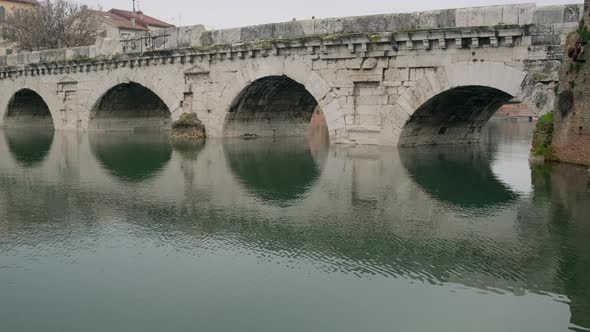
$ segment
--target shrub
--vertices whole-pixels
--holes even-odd
[[[552,147],[552,142],[554,127],[554,113],[550,112],[540,118],[537,124],[535,129],[533,146],[532,151],[533,155],[537,156],[541,156],[548,160],[555,160]]]

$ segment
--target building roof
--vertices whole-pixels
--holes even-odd
[[[125,29],[143,31],[147,31],[148,29],[147,25],[137,21],[137,19],[134,25],[131,21],[116,15],[109,12],[99,11],[93,10],[92,12],[99,16],[103,21],[119,29]]]
[[[4,0],[2,1],[8,2],[19,3],[35,5],[39,5],[39,2],[36,0]]]
[[[111,9],[108,13],[121,17],[129,21],[135,18],[136,23],[141,23],[147,26],[157,27],[162,28],[167,28],[174,27],[174,25],[167,23],[152,17],[144,14],[140,11],[136,12],[117,9]]]

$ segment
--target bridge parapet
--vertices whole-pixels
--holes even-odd
[[[566,34],[576,28],[583,11],[582,4],[540,7],[530,4],[511,5],[453,9],[422,12],[296,21],[238,28],[208,31],[201,25],[168,29],[135,38],[118,40],[100,39],[92,46],[14,54],[0,57],[0,66],[4,68],[44,63],[61,64],[69,62],[78,63],[93,60],[99,62],[133,54],[144,54],[148,57],[162,56],[161,51],[184,50],[180,53],[196,55],[265,50],[273,50],[296,47],[307,47],[312,51],[317,48],[346,44],[352,51],[357,44],[364,48],[368,43],[390,43],[393,51],[452,47],[465,48],[495,47],[521,45],[533,46],[563,45]]]
[[[234,43],[171,49],[156,49],[143,52],[113,53],[110,57],[97,53],[97,46],[82,47],[16,54],[7,56],[4,62],[0,61],[0,79],[30,75],[40,75],[116,69],[120,66],[139,67],[143,66],[217,60],[216,61],[230,60],[235,57],[242,59],[290,54],[301,49],[306,53],[319,59],[369,57],[382,57],[403,55],[415,51],[428,51],[434,49],[479,49],[531,45],[526,39],[526,28],[515,26],[508,27],[501,26],[464,29],[455,28],[406,32],[354,33],[288,38]],[[119,44],[124,45],[130,41],[123,40]]]

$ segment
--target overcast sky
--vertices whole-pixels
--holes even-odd
[[[539,5],[579,3],[584,1],[568,0],[540,0],[536,1],[488,0],[343,0],[292,0],[288,1],[278,0],[138,0],[140,9],[145,13],[176,25],[184,25],[203,24],[209,29],[216,29],[288,21],[294,18],[300,19],[319,18],[418,11],[434,9],[467,7],[514,3],[535,2]],[[98,4],[105,10],[112,8],[126,9],[130,10],[132,6],[132,0],[78,0],[95,8]]]

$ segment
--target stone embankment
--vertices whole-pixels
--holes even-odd
[[[543,155],[548,159],[582,165],[590,166],[590,68],[588,43],[590,39],[590,0],[586,0],[584,5],[585,19],[581,20],[578,30],[568,35],[566,45],[566,55],[560,71],[560,79],[558,89],[558,96],[552,116],[539,122],[535,135],[533,153]]]

